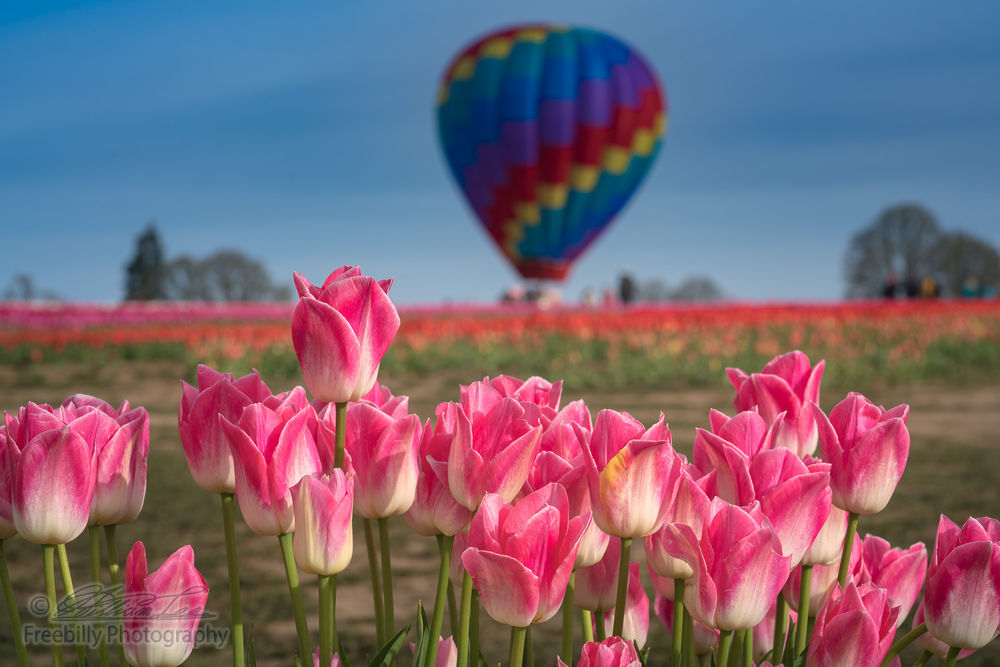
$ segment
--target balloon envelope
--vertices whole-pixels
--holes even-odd
[[[485,35],[456,56],[444,74],[438,100],[438,124],[441,143],[453,175],[489,236],[523,277],[564,280],[574,260],[600,235],[638,187],[658,152],[666,124],[667,110],[664,96],[652,70],[636,51],[612,36],[590,29],[535,24],[515,26]]]

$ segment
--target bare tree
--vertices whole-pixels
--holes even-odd
[[[847,296],[852,298],[877,296],[881,294],[891,274],[902,280],[919,280],[922,276],[934,274],[936,251],[942,235],[935,217],[920,204],[906,203],[885,209],[872,224],[854,235],[849,244],[845,264],[847,283]]]
[[[724,296],[722,291],[715,283],[712,279],[706,276],[696,276],[685,279],[672,293],[671,297],[673,301],[706,302],[718,300]]]
[[[217,301],[222,302],[287,300],[291,298],[290,288],[273,285],[264,264],[235,250],[220,250],[204,259],[199,260],[186,255],[175,258],[166,266],[162,281],[169,299],[177,300]]]
[[[989,243],[963,232],[954,232],[943,235],[936,250],[935,257],[939,282],[947,294],[961,295],[963,283],[968,279],[974,279],[981,288],[996,290],[1000,283],[1000,253]]]
[[[32,276],[26,273],[19,273],[14,276],[4,290],[2,297],[5,300],[18,301],[57,301],[62,298],[52,290],[44,289],[39,289],[36,285]]]

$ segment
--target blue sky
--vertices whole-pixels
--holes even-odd
[[[359,264],[366,274],[396,278],[392,296],[400,303],[492,300],[516,276],[477,225],[453,183],[437,143],[433,104],[441,71],[456,50],[481,33],[518,21],[556,21],[607,30],[639,49],[659,74],[670,101],[670,128],[655,167],[623,214],[578,263],[563,293],[576,300],[584,287],[612,285],[621,270],[674,285],[690,274],[708,274],[734,299],[835,299],[843,293],[842,261],[849,237],[894,202],[919,201],[948,229],[963,229],[1000,246],[1000,3],[986,2],[701,3],[697,2],[428,2],[25,2],[0,5],[0,219],[4,241],[0,286],[25,271],[40,285],[71,299],[109,302],[122,298],[124,266],[147,219],[156,218],[168,256],[234,247],[265,262],[274,279],[289,282],[296,269],[315,281],[342,264]]]

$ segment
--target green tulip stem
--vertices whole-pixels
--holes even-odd
[[[604,621],[605,615],[604,611],[600,609],[594,611],[592,616],[595,633],[595,641],[602,642],[607,638],[606,626]]]
[[[335,412],[336,416],[335,431],[335,459],[334,464],[336,468],[344,468],[346,429],[346,418],[347,402],[335,402]]]
[[[753,632],[752,628],[741,630],[742,638],[742,654],[741,667],[753,667]]]
[[[437,535],[437,539],[439,551],[439,570],[434,609],[430,630],[430,638],[425,665],[420,667],[435,667],[438,648],[438,641],[442,631],[445,607],[448,603],[447,598],[450,570],[451,555],[453,548],[454,536]]]
[[[29,663],[26,648],[23,640],[22,625],[16,600],[10,578],[4,548],[5,540],[0,539],[0,582],[2,586],[7,609],[11,624],[19,667],[27,667]]]
[[[379,572],[378,553],[375,546],[374,533],[371,519],[365,518],[361,521],[364,528],[369,569],[373,595],[374,611],[376,626],[376,637],[378,647],[382,647],[388,639],[386,634],[382,586]]]
[[[580,611],[582,635],[584,644],[595,641],[594,628],[593,614],[590,610],[582,609]]]
[[[684,626],[684,585],[685,580],[680,578],[674,578],[674,601],[673,628],[671,648],[671,665],[680,666],[682,657]]]
[[[929,650],[925,650],[921,655],[913,667],[922,667],[935,655]]]
[[[50,627],[55,633],[58,629],[58,603],[56,596],[54,560],[56,545],[42,545],[44,576],[44,582],[48,604],[48,618]],[[63,664],[61,643],[53,641],[51,645],[53,667],[61,667]]]
[[[70,609],[75,619],[74,628],[77,634],[76,651],[79,665],[84,665],[87,661],[86,645],[83,642],[83,634],[75,599],[75,590],[72,581],[71,573],[65,544],[59,544],[56,548],[63,583],[67,601]]]
[[[733,630],[720,630],[720,636],[718,644],[716,666],[725,667],[728,663],[730,650],[733,638]]]
[[[531,626],[528,626],[525,637],[524,658],[524,663],[527,665],[534,665],[535,663],[534,658],[532,633],[531,630]]]
[[[882,667],[887,667],[897,655],[928,630],[926,623],[922,623],[914,628],[908,633],[894,643],[881,663]]]
[[[684,617],[683,660],[683,665],[690,667],[694,667],[697,663],[694,640],[694,620],[689,610],[685,609]]]
[[[88,526],[88,532],[90,552],[91,580],[97,586],[101,586],[100,527],[96,525]],[[98,608],[99,616],[95,621],[99,631],[99,663],[101,667],[109,667],[110,661],[106,635],[104,631],[105,624],[100,608]]]
[[[391,552],[388,522],[388,518],[380,518],[377,520],[379,531],[379,538],[381,553],[381,566],[384,601],[385,627],[387,637],[391,637],[395,634],[393,588],[391,566]]]
[[[799,602],[799,622],[796,629],[795,644],[795,656],[800,655],[806,648],[808,637],[810,604],[811,596],[811,585],[812,565],[802,565],[801,570],[801,578]]]
[[[960,651],[961,651],[960,647],[951,647],[944,662],[944,667],[954,667],[959,655]]]
[[[618,574],[618,582],[615,611],[612,635],[620,637],[623,631],[625,611],[627,603],[627,593],[632,542],[632,538],[621,537],[621,550]]]
[[[123,592],[119,563],[116,536],[116,525],[104,525],[105,546],[106,547],[110,582],[114,590],[115,602],[114,606],[116,619],[115,623],[122,624],[124,619],[124,605],[122,596]],[[124,653],[124,642],[118,642],[119,664],[126,664]]]
[[[459,624],[459,608],[456,596],[454,585],[449,578],[447,586],[449,622],[453,633]]]
[[[468,667],[469,663],[469,649],[470,621],[472,601],[473,586],[471,577],[466,570],[464,574],[461,592],[461,604],[459,616],[458,634],[455,638],[458,652],[457,667]]]
[[[571,574],[569,579],[563,601],[562,636],[562,640],[560,656],[567,665],[573,665],[573,640],[575,581],[575,569]]]
[[[317,575],[319,595],[320,665],[328,665],[332,659],[332,631],[331,618],[333,610],[331,575]]]
[[[469,651],[470,657],[470,664],[479,665],[480,647],[480,597],[477,591],[473,587],[470,615]]]
[[[849,514],[847,527],[838,576],[838,583],[842,589],[846,587],[847,575],[849,569],[854,540],[857,530],[859,519],[859,515],[851,511]]]
[[[772,663],[780,663],[783,652],[788,621],[788,616],[789,608],[783,594],[779,592],[776,602],[776,611],[773,641],[773,646],[771,654],[773,657]]]
[[[527,631],[527,627],[513,627],[512,625],[511,630],[510,648],[509,663],[510,667],[521,667],[523,663],[525,642]]]
[[[242,667],[245,663],[242,615],[238,565],[234,524],[234,493],[220,493],[221,497],[228,575],[231,613],[232,633],[233,661],[234,667]]]
[[[312,659],[311,645],[299,581],[297,568],[294,558],[291,533],[283,533],[277,536],[281,548],[294,616],[299,647],[300,659],[305,663]]]

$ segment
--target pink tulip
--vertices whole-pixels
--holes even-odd
[[[125,573],[125,606],[123,637],[124,652],[128,662],[136,667],[170,667],[182,664],[191,653],[195,642],[197,629],[208,597],[209,587],[195,566],[193,549],[188,545],[174,552],[155,572],[147,574],[146,552],[142,542],[136,542],[127,557]]]
[[[417,460],[423,431],[419,418],[415,415],[404,415],[396,419],[370,404],[360,402],[347,405],[345,469],[356,477],[355,509],[359,515],[368,519],[387,518],[405,513],[413,503],[416,491],[419,468]]]
[[[609,637],[601,642],[588,642],[584,644],[579,661],[577,662],[576,667],[641,667],[641,662],[633,644],[619,637]],[[567,667],[560,657],[557,661],[557,667]]]
[[[899,609],[890,606],[886,591],[869,582],[858,586],[851,580],[844,591],[837,587],[817,618],[807,654],[807,667],[832,667],[846,665],[857,667],[878,667],[892,646]]]
[[[682,462],[671,446],[670,433],[661,414],[659,421],[647,431],[638,420],[625,413],[603,410],[599,413],[589,438],[579,426],[575,427],[584,451],[594,521],[602,531],[612,536],[631,538],[644,537],[656,531],[663,525],[676,490]]]
[[[929,632],[924,632],[914,641],[917,645],[944,660],[947,656],[951,647],[936,638]],[[923,603],[921,603],[914,614],[913,627],[916,628],[925,622],[923,607]],[[958,659],[964,658],[975,653],[975,650],[963,649],[959,652]]]
[[[910,441],[905,422],[909,408],[904,404],[887,411],[875,405],[858,393],[851,393],[833,408],[828,418],[816,404],[811,404],[819,431],[819,441],[824,460],[831,463],[831,485],[833,492],[833,504],[842,509],[859,514],[874,514],[880,512],[888,503],[906,465]]]
[[[620,636],[627,641],[637,643],[640,649],[644,646],[648,637],[649,621],[649,599],[641,583],[639,573],[639,563],[630,563],[629,578],[627,588],[626,607],[623,618],[623,628]],[[595,622],[603,622],[606,636],[612,634],[615,611],[613,607],[604,611],[599,621],[595,616]]]
[[[293,538],[293,551],[298,568],[312,574],[323,575],[333,575],[342,572],[349,564],[353,554],[352,516],[354,493],[354,480],[339,469],[335,469],[330,476],[306,475],[292,488],[294,517],[296,529]]]
[[[892,548],[888,541],[874,535],[867,535],[861,542],[862,556],[859,571],[852,575],[857,583],[868,580],[885,589],[891,605],[900,608],[898,619],[900,626],[904,622],[913,606],[923,586],[928,557],[925,545],[920,542],[914,544],[907,549]]]
[[[759,500],[762,513],[768,518],[780,541],[783,553],[792,556],[792,568],[799,563],[824,525],[831,509],[830,464],[810,459],[807,464],[794,452],[785,448],[771,448],[767,445],[781,420],[780,415],[770,428],[765,428],[763,420],[754,412],[743,412],[719,426],[717,434],[698,429],[694,452],[702,470],[708,473],[709,467],[716,471],[717,494],[726,501],[743,507]]]
[[[144,408],[129,409],[126,402],[120,410],[107,417],[103,411],[101,418],[109,422],[110,437],[95,443],[97,451],[97,475],[89,522],[93,525],[117,525],[130,522],[137,517],[143,506],[145,497],[149,443],[149,416]]]
[[[842,551],[847,528],[848,516],[847,512],[832,505],[830,514],[811,545],[802,558],[802,563],[806,565],[828,565],[839,561]],[[806,462],[810,463],[811,457],[807,457]]]
[[[244,408],[252,403],[261,401],[272,394],[256,372],[236,379],[231,373],[220,373],[205,365],[199,365],[197,371],[197,389],[182,380],[182,393],[178,415],[178,424],[181,441],[189,468],[195,482],[204,489],[213,493],[235,493],[235,476],[231,451],[222,430],[219,420],[219,415],[232,422],[238,421]]]
[[[423,536],[454,535],[468,526],[472,516],[472,511],[457,502],[451,494],[448,482],[448,457],[450,449],[451,437],[445,433],[437,433],[428,420],[424,425],[419,454],[419,471],[413,504],[404,516],[407,522],[416,533]]]
[[[456,667],[458,659],[458,651],[456,643],[452,637],[442,638],[439,637],[438,646],[438,650],[436,654],[435,667]],[[415,653],[415,643],[410,642],[411,653]]]
[[[840,563],[840,554],[834,562],[827,565],[813,565],[810,580],[810,594],[809,615],[813,617],[817,616],[838,583],[838,579]],[[783,594],[791,609],[798,612],[801,588],[802,565],[792,569],[790,575],[783,588]],[[861,538],[855,534],[848,572],[848,580],[853,580],[854,576],[861,568],[862,553]],[[865,581],[855,581],[858,586]]]
[[[438,406],[437,413],[439,430],[450,435],[452,439],[448,462],[449,487],[456,500],[474,512],[486,492],[497,493],[506,501],[512,500],[518,493],[527,477],[539,446],[541,426],[530,426],[524,418],[524,407],[514,399],[502,397],[497,390],[485,383],[477,382],[469,386],[463,393],[462,404],[446,403]]]
[[[329,667],[342,667],[343,664],[337,653],[333,653]],[[314,651],[312,656],[313,660],[313,667],[320,667],[320,663],[319,646]]]
[[[621,540],[610,540],[602,557],[597,563],[586,567],[577,567],[575,579],[574,605],[582,609],[593,611],[606,611],[615,607],[618,583],[618,572],[620,564]]]
[[[553,383],[538,376],[534,376],[524,381],[508,376],[499,376],[492,379],[486,377],[483,381],[498,391],[502,396],[512,398],[520,402],[525,409],[525,417],[530,425],[535,426],[540,424],[545,426],[553,419],[558,412],[562,386],[561,380]]]
[[[978,649],[993,640],[1000,631],[1000,521],[990,518],[971,518],[960,528],[946,517],[941,515],[934,548],[927,574],[923,605],[924,616],[930,633],[949,646],[967,649]]]
[[[747,509],[734,506],[716,497],[710,507],[710,512],[699,537],[688,525],[670,524],[663,546],[669,554],[686,561],[695,572],[685,588],[685,604],[695,618],[712,627],[730,630],[739,630],[751,628],[761,622],[789,575],[791,557],[780,554],[781,545],[756,502]]]
[[[689,526],[696,535],[700,535],[704,523],[710,512],[711,500],[700,484],[693,479],[687,470],[682,470],[678,484],[676,497],[670,508],[666,521],[661,529],[645,538],[645,551],[650,571],[661,577],[670,579],[669,592],[663,591],[666,597],[673,599],[672,579],[688,579],[694,575],[694,571],[688,563],[669,554],[663,546],[667,526],[674,524],[683,524]]]
[[[0,428],[0,540],[7,539],[17,534],[17,530],[14,524],[12,502],[12,472],[8,463],[7,452],[8,447],[7,438],[7,429],[4,423]]]
[[[534,622],[543,622],[555,615],[561,605],[574,564],[577,547],[585,525],[582,517],[569,518],[568,501],[565,490],[559,484],[551,484],[527,496],[515,505],[506,504],[498,494],[487,494],[471,523],[467,548],[462,555],[462,563],[471,577],[486,612],[497,622],[517,627],[525,627]]]
[[[94,442],[106,434],[107,423],[102,420],[99,412],[90,409],[67,424],[52,412],[52,408],[30,403],[18,411],[18,417],[6,414],[6,465],[10,471],[11,511],[14,527],[23,538],[38,544],[62,544],[72,541],[86,528],[93,499],[97,472],[97,452]]]
[[[222,415],[218,417],[234,457],[236,477],[236,495],[244,519],[249,527],[258,534],[275,536],[293,531],[295,527],[291,489],[304,475],[320,473],[322,469],[320,453],[317,448],[318,420],[314,410],[304,398],[304,390],[297,386],[280,401],[268,401],[273,407],[263,403],[254,403],[243,410],[238,423],[232,423]]]
[[[800,457],[814,453],[817,443],[817,427],[815,418],[807,406],[811,403],[818,403],[820,386],[824,365],[822,360],[813,367],[805,354],[797,350],[776,357],[763,367],[762,372],[749,375],[739,369],[727,368],[726,373],[737,392],[734,405],[739,412],[756,408],[767,423],[772,423],[783,412],[785,416],[775,439],[775,446],[791,449]]]
[[[717,645],[720,637],[720,630],[703,625],[698,619],[693,619],[693,639],[695,653],[699,655],[709,654]],[[674,602],[657,591],[654,601],[654,612],[672,638],[673,632]]]
[[[294,278],[300,299],[293,313],[292,338],[307,389],[319,400],[333,403],[355,401],[369,392],[375,383],[380,362],[390,345],[400,325],[399,315],[387,294],[393,280],[380,281],[361,275],[360,268],[345,266],[331,273],[320,288],[296,272]]]

